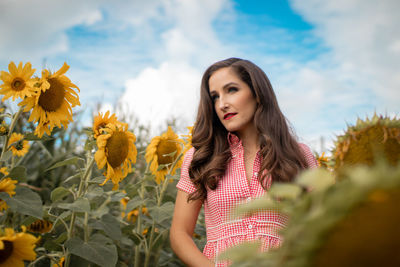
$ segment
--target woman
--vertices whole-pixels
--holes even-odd
[[[252,62],[236,58],[230,58],[211,65],[205,72],[202,79],[200,101],[192,139],[193,148],[186,153],[182,167],[175,207],[170,233],[171,246],[180,259],[189,266],[228,266],[229,262],[218,260],[218,255],[228,248],[246,241],[261,240],[263,251],[278,247],[281,241],[278,231],[287,223],[287,217],[274,211],[268,211],[245,217],[233,218],[229,213],[239,204],[248,202],[265,194],[274,181],[291,182],[302,169],[318,166],[315,159],[307,146],[296,142],[281,111],[269,80],[264,72]],[[207,243],[202,254],[193,241],[192,237],[199,212],[204,203],[207,238]]]

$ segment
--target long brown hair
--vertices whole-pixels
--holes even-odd
[[[254,123],[258,132],[262,161],[258,177],[262,186],[266,190],[266,178],[271,175],[272,181],[291,182],[299,171],[303,169],[308,165],[302,152],[285,118],[280,109],[274,92],[268,77],[260,68],[250,61],[237,58],[230,58],[215,63],[208,68],[203,75],[201,83],[200,101],[192,139],[192,144],[195,149],[189,170],[189,175],[197,190],[189,195],[189,200],[199,199],[204,200],[207,196],[207,188],[213,190],[217,188],[218,182],[224,174],[228,163],[231,157],[231,153],[227,137],[228,132],[217,117],[212,99],[209,92],[209,79],[213,73],[222,68],[229,67],[249,86],[258,102],[254,117]]]

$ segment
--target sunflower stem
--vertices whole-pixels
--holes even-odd
[[[139,243],[135,248],[135,258],[134,267],[139,267],[140,261],[140,251],[141,243]],[[136,230],[139,235],[141,232],[141,215],[142,205],[139,206],[137,221],[137,225]],[[144,187],[144,183],[142,182],[139,194],[139,195],[143,200]]]
[[[0,158],[2,158],[4,154],[8,147],[8,142],[14,128],[19,118],[23,111],[23,107],[20,107],[20,108],[16,114],[14,116],[10,125],[8,134],[7,135],[5,139],[4,147],[3,147]]]
[[[153,219],[148,247],[146,250],[145,260],[144,267],[148,267],[148,266],[150,259],[151,253],[151,249],[153,245],[154,241],[155,227],[155,222]],[[173,168],[169,169],[167,177],[164,180],[162,184],[161,188],[157,201],[157,207],[159,207],[161,206],[163,197],[166,190],[169,182],[169,178],[168,177]],[[153,262],[156,264],[157,264],[157,262]]]
[[[87,188],[88,181],[91,173],[92,168],[94,164],[94,157],[92,157],[90,152],[88,152],[86,156],[87,160],[87,165],[83,177],[81,178],[77,194],[75,200],[83,195]],[[71,217],[70,225],[68,233],[68,239],[72,238],[74,233],[74,229],[76,217],[76,212],[73,211]],[[70,254],[67,250],[67,254],[65,258],[65,267],[69,267],[70,259]],[[85,226],[84,224],[85,238],[86,238],[87,223],[87,221]]]

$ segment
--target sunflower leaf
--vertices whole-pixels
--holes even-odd
[[[46,135],[44,135],[40,138],[35,135],[33,134],[35,133],[27,133],[24,135],[24,139],[30,141],[46,141],[54,139],[55,138],[50,137]]]
[[[107,242],[105,238],[101,239],[93,237],[90,241],[86,243],[78,237],[73,237],[66,242],[65,245],[70,251],[71,253],[96,264],[103,267],[111,267],[116,266],[118,258],[116,246]]]
[[[57,187],[51,192],[51,196],[50,197],[53,203],[57,201],[72,193],[69,190],[63,187]]]
[[[0,159],[0,161],[3,161],[4,162],[11,158],[12,154],[12,152],[13,151],[9,150],[5,152]]]
[[[57,205],[59,208],[66,209],[77,212],[90,212],[90,204],[88,199],[86,198],[81,198],[83,197],[79,198],[74,202],[72,203],[60,203]]]
[[[67,165],[73,165],[77,163],[79,161],[77,160],[82,160],[81,158],[77,157],[74,157],[58,162],[45,170],[45,172],[50,170],[56,168]]]
[[[22,187],[18,186],[15,191],[17,193],[12,197],[9,196],[8,193],[0,192],[0,198],[6,201],[7,205],[9,205],[12,210],[17,212],[21,214],[28,215],[35,217],[42,220],[43,207],[42,206],[42,201],[39,195],[30,189],[26,187]]]
[[[162,206],[158,207],[149,207],[148,210],[150,214],[154,221],[158,223],[162,223],[164,220],[169,219],[172,217],[173,212],[174,208],[174,204],[171,202],[166,202],[168,203],[164,203]]]
[[[119,221],[113,216],[109,214],[104,214],[101,218],[101,220],[93,220],[90,224],[94,229],[103,230],[107,236],[108,236],[114,240],[119,240],[122,238],[122,234]]]
[[[141,199],[140,196],[136,196],[130,200],[129,201],[126,206],[126,212],[129,212],[134,209],[140,206],[141,205],[145,204],[145,200]]]
[[[23,166],[15,166],[10,172],[8,176],[9,177],[20,182],[25,182],[27,177],[26,168]]]

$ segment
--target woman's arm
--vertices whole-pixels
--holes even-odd
[[[214,266],[213,262],[203,255],[194,242],[192,238],[197,220],[202,204],[201,200],[198,200],[187,202],[188,194],[180,190],[178,190],[170,233],[170,240],[172,249],[183,262],[189,266],[210,266]]]

